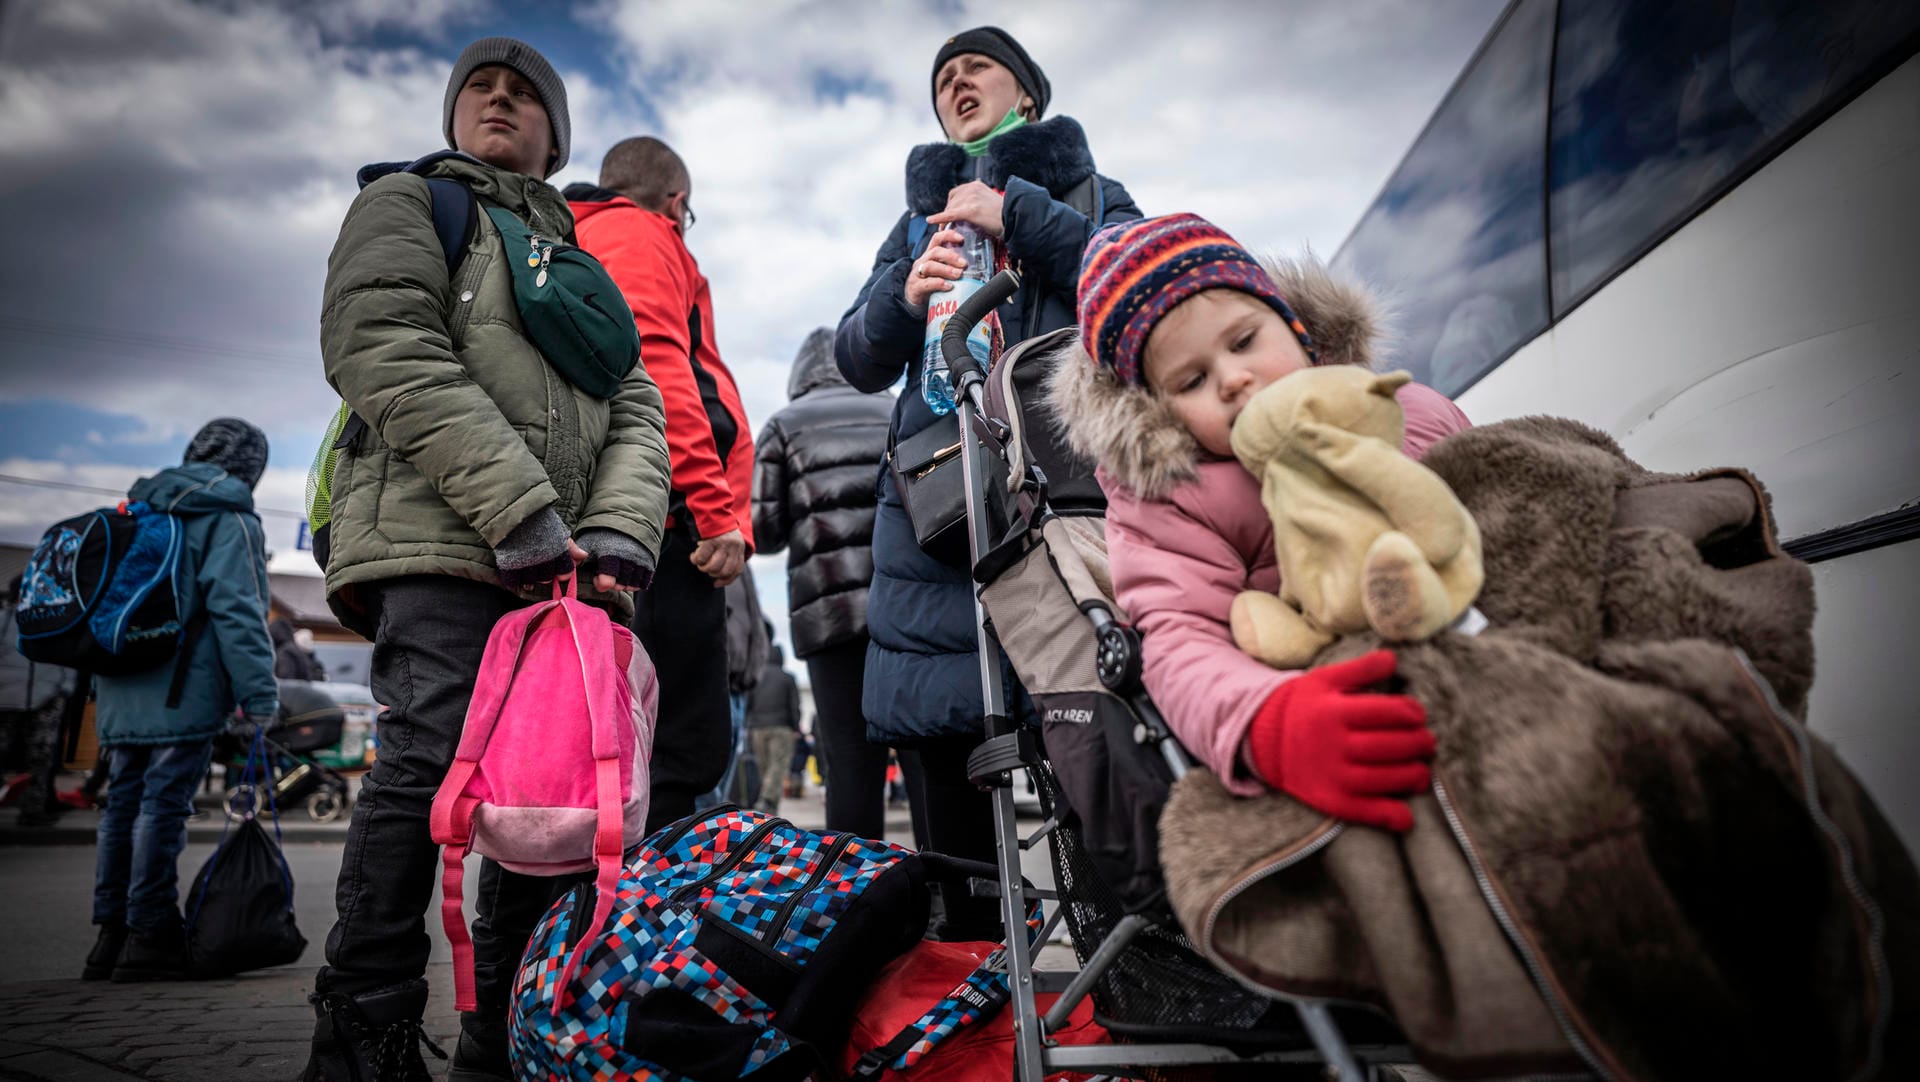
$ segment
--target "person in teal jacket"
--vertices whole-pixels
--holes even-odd
[[[93,920],[100,930],[82,977],[120,981],[181,979],[188,975],[185,928],[178,902],[177,867],[194,794],[209,766],[214,738],[225,729],[238,708],[252,724],[270,724],[279,710],[273,651],[267,626],[268,582],[264,533],[253,504],[253,490],[267,465],[267,440],[258,428],[244,421],[225,417],[209,422],[191,441],[182,464],[136,482],[127,497],[179,516],[185,538],[174,589],[182,626],[200,628],[182,648],[191,650],[177,707],[166,706],[177,663],[130,675],[96,678],[97,730],[110,765],[106,803],[99,824]]]

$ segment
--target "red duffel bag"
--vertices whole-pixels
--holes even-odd
[[[924,940],[881,970],[858,1005],[847,1045],[843,1048],[839,1065],[843,1074],[850,1077],[864,1054],[882,1048],[937,1007],[1000,946],[989,942],[948,943]],[[1005,1082],[1014,1072],[1014,1038],[1011,1009],[1003,1008],[953,1033],[904,1070],[892,1064],[875,1076],[880,1082]],[[1063,1030],[1052,1035],[1062,1045],[1105,1044],[1110,1038],[1094,1018],[1091,998],[1076,1006]],[[1095,1076],[1071,1071],[1047,1075],[1049,1082],[1078,1082]],[[1058,997],[1054,994],[1037,995],[1039,1013],[1044,1014]]]

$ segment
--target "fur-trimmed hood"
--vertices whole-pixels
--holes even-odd
[[[1203,452],[1162,400],[1144,388],[1125,385],[1112,371],[1098,366],[1077,338],[1063,349],[1049,379],[1048,400],[1073,449],[1144,499],[1163,499],[1176,485],[1192,479]],[[1384,332],[1384,320],[1377,301],[1356,283],[1335,277],[1324,264],[1310,257],[1301,259],[1263,258],[1262,262],[1312,338],[1321,364],[1345,364],[1371,368]]]
[[[1096,167],[1083,128],[1069,116],[1060,116],[1009,130],[995,137],[980,162],[978,178],[994,189],[1004,189],[1009,178],[1017,177],[1046,189],[1052,195],[1061,196],[1093,174]],[[933,143],[917,146],[909,153],[906,169],[906,200],[911,213],[924,216],[945,209],[950,189],[975,178],[972,160],[960,145],[952,143]]]

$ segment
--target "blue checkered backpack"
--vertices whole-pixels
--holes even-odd
[[[847,1038],[854,1007],[879,970],[922,938],[928,916],[930,880],[963,891],[968,877],[994,878],[994,868],[846,834],[811,832],[761,812],[724,807],[667,826],[628,853],[611,916],[601,928],[583,929],[594,909],[594,886],[584,883],[555,904],[536,929],[516,979],[510,1021],[514,1075],[523,1082],[617,1078],[794,1080],[832,1076],[831,1062]],[[1009,999],[1007,979],[995,957],[913,1025],[865,1056],[855,1074],[869,1078],[889,1066],[905,1069],[950,1034],[991,1014]],[[595,937],[564,988],[557,983],[580,936]],[[1028,911],[1030,939],[1040,928],[1037,902]]]

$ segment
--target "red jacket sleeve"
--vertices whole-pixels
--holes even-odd
[[[673,490],[682,495],[700,538],[715,537],[738,527],[733,494],[720,458],[690,358],[689,314],[695,305],[699,280],[697,269],[669,220],[648,210],[623,208],[603,211],[580,223],[577,234],[582,245],[606,266],[634,314],[643,364],[660,391],[663,402]]]

